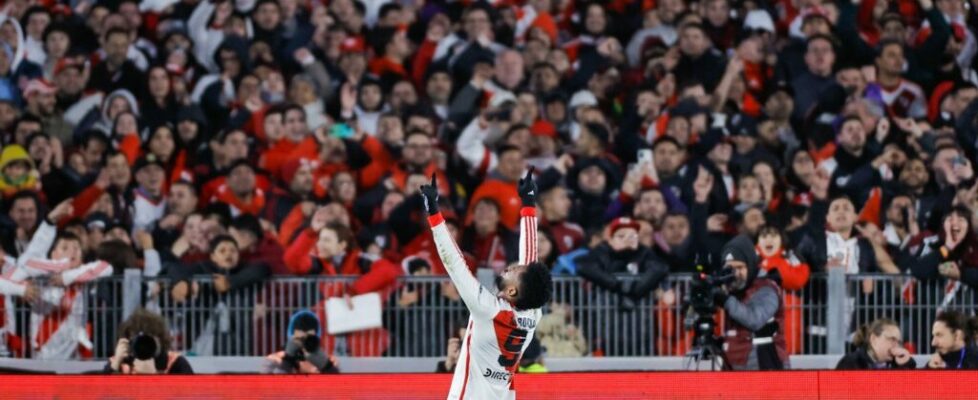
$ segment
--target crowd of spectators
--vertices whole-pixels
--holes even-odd
[[[664,277],[722,265],[720,249],[738,234],[754,239],[760,269],[785,290],[783,301],[790,306],[826,301],[824,286],[801,292],[811,276],[838,267],[848,273],[900,274],[943,289],[945,307],[962,301],[957,292],[978,289],[978,180],[974,174],[978,154],[978,2],[971,0],[605,0],[361,0],[164,0],[54,1],[8,0],[0,10],[0,240],[4,263],[0,286],[0,348],[6,355],[66,358],[86,355],[85,321],[72,319],[81,283],[138,267],[146,277],[168,277],[172,284],[148,290],[171,301],[220,308],[222,295],[260,286],[271,277],[354,275],[354,282],[319,285],[317,298],[381,292],[390,309],[407,308],[432,296],[459,302],[450,284],[428,292],[397,285],[399,275],[445,275],[424,217],[418,187],[436,174],[446,219],[472,270],[498,272],[518,258],[519,178],[533,166],[539,187],[539,259],[552,266],[554,274],[578,275],[614,298],[623,314],[645,301],[671,305],[680,300]],[[560,305],[541,342],[562,354],[594,354],[596,338],[584,338],[570,318],[576,305]],[[824,335],[824,320],[803,320],[789,310],[783,318],[789,353]],[[384,338],[378,353],[414,331],[401,329]],[[29,305],[30,321],[6,311]],[[200,325],[226,330],[225,318],[217,318]],[[317,299],[302,298],[303,307],[314,308]],[[266,290],[267,305],[282,301]],[[675,354],[659,344],[655,353]]]

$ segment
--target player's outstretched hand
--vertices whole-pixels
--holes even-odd
[[[436,174],[433,173],[430,184],[420,186],[420,192],[424,201],[423,203],[428,215],[434,215],[439,212],[438,207],[438,187]]]
[[[525,177],[520,179],[518,183],[518,191],[524,207],[532,207],[536,205],[537,186],[533,177],[534,167],[531,166],[527,172]]]

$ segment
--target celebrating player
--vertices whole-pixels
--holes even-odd
[[[460,295],[470,312],[470,316],[448,399],[515,399],[514,374],[518,368],[520,357],[532,339],[535,328],[542,315],[541,307],[549,301],[552,289],[551,276],[547,266],[536,261],[537,257],[535,196],[537,191],[531,170],[519,182],[518,189],[523,205],[521,210],[519,254],[518,263],[508,266],[496,280],[498,294],[494,295],[477,281],[469,270],[438,209],[438,185],[434,174],[430,184],[420,188],[439,255]]]

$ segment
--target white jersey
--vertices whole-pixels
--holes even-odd
[[[0,288],[5,288],[4,293],[23,296],[25,280],[42,276],[59,275],[65,287],[43,287],[37,301],[31,306],[30,337],[34,358],[45,360],[67,360],[83,352],[90,352],[92,345],[87,335],[83,288],[76,285],[112,275],[114,269],[107,262],[99,260],[73,267],[68,259],[51,260],[47,258],[48,251],[53,245],[57,236],[57,228],[45,221],[40,224],[26,250],[16,261],[16,266],[5,273],[0,281]]]
[[[919,119],[927,116],[927,98],[920,86],[912,82],[901,79],[900,84],[891,90],[880,85],[882,98],[889,112],[893,115],[904,118],[910,118]]]
[[[515,373],[524,350],[528,347],[542,313],[541,309],[517,310],[507,301],[497,296],[479,283],[469,270],[441,215],[437,214],[429,219],[438,253],[470,314],[465,336],[462,340],[459,360],[456,366],[448,399],[515,399]],[[519,264],[526,264],[536,260],[536,223],[535,208],[526,207],[521,210],[519,257]]]

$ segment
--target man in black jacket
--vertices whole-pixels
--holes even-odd
[[[609,239],[578,260],[578,271],[581,276],[600,287],[617,294],[620,300],[621,310],[630,311],[635,307],[635,302],[649,295],[668,274],[668,266],[654,254],[652,250],[640,244],[638,238],[639,225],[637,221],[626,217],[616,219],[609,224],[608,231]],[[638,276],[638,280],[617,280],[617,274]]]
[[[242,355],[247,346],[237,334],[232,333],[231,326],[238,332],[249,332],[251,328],[251,310],[254,305],[255,291],[258,287],[270,274],[270,268],[264,263],[244,263],[240,261],[240,251],[234,238],[229,235],[219,235],[210,241],[210,255],[207,261],[188,266],[175,264],[168,267],[168,274],[174,283],[170,293],[173,303],[188,302],[199,311],[183,316],[194,320],[183,334],[188,343],[187,347],[202,355]],[[212,278],[210,282],[200,281],[194,278],[201,275],[208,275]]]
[[[129,89],[145,87],[145,75],[127,56],[131,44],[130,33],[122,28],[111,28],[102,36],[102,45],[106,55],[104,60],[92,68],[91,78],[88,83],[89,89],[100,91],[104,93],[109,93],[117,89]]]
[[[651,355],[651,349],[651,306],[646,305],[636,312],[632,312],[640,301],[652,293],[668,275],[668,265],[654,255],[654,251],[640,244],[638,234],[640,226],[637,221],[625,216],[612,221],[607,229],[608,239],[585,255],[577,259],[578,274],[585,279],[603,289],[594,292],[598,296],[613,294],[618,297],[620,313],[615,313],[602,307],[591,307],[592,314],[584,318],[594,318],[611,327],[612,336],[596,338],[596,342],[606,355],[628,356]],[[630,276],[625,279],[619,279],[620,275]],[[601,302],[598,297],[592,301]]]

